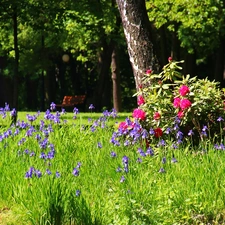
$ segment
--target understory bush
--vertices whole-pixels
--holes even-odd
[[[138,108],[134,109],[132,117],[121,123],[117,133],[114,133],[114,140],[124,139],[126,145],[127,145],[144,138],[147,144],[152,143],[154,138],[163,138],[170,133],[170,138],[172,137],[178,140],[178,144],[189,137],[191,137],[194,143],[199,143],[199,140],[203,140],[207,137],[213,138],[214,141],[219,141],[224,133],[224,93],[220,88],[218,82],[208,80],[208,78],[202,79],[188,75],[185,76],[181,74],[182,68],[180,65],[183,61],[178,62],[174,61],[170,58],[168,64],[164,66],[162,72],[158,74],[154,74],[151,70],[147,71],[143,79],[143,85],[139,86],[139,90],[136,94],[137,98]]]

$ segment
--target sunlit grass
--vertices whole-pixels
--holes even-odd
[[[0,129],[1,140],[0,145],[0,224],[19,224],[23,225],[38,224],[86,224],[116,224],[120,225],[139,224],[214,224],[223,223],[225,216],[225,163],[225,152],[221,150],[215,150],[214,143],[207,141],[193,148],[190,141],[179,145],[176,149],[172,148],[173,140],[165,136],[166,144],[161,146],[157,144],[161,139],[152,141],[150,145],[154,151],[154,155],[146,155],[147,147],[141,141],[129,146],[124,146],[122,141],[119,147],[111,143],[111,137],[116,128],[113,124],[123,120],[129,113],[118,118],[104,117],[100,114],[95,113],[85,114],[78,114],[74,121],[72,112],[61,117],[61,123],[56,124],[43,118],[45,114],[41,113],[35,121],[35,131],[29,136],[27,132],[30,128],[30,122],[27,128],[3,126]],[[27,121],[26,112],[19,112],[18,121]],[[32,177],[26,177],[31,168],[33,172]],[[45,126],[41,128],[40,123],[41,119],[45,122]],[[45,137],[49,141],[43,148]],[[123,161],[125,156],[129,159],[127,163]],[[11,121],[7,116],[3,122]],[[41,140],[37,140],[37,133],[41,136]],[[15,134],[16,128],[20,129],[19,133]],[[64,118],[71,122],[63,123]],[[52,148],[55,149],[52,157]],[[43,154],[50,157],[44,158]],[[46,132],[49,128],[52,131]],[[26,139],[21,142],[22,138]]]

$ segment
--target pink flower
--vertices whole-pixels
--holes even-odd
[[[187,99],[182,99],[180,102],[180,106],[182,110],[184,110],[190,107],[191,107],[192,103]]]
[[[179,111],[177,115],[179,119],[180,119],[184,117],[184,112],[183,111]]]
[[[179,90],[180,95],[183,96],[184,96],[190,92],[190,90],[188,86],[184,85],[182,85]]]
[[[146,113],[142,110],[137,108],[135,109],[134,110],[132,116],[135,118],[142,120],[145,120],[146,118]]]
[[[168,61],[171,62],[172,61],[172,57],[168,57]]]
[[[173,104],[175,108],[179,108],[180,106],[181,99],[177,97],[178,98],[174,98]]]
[[[126,130],[128,128],[128,124],[124,121],[122,121],[121,123],[120,121],[119,128],[122,129],[123,131]]]
[[[151,68],[150,70],[149,68],[146,72],[146,74],[151,74],[152,72]]]
[[[141,96],[138,96],[137,101],[138,105],[141,105],[145,103],[145,101],[143,97],[144,96],[139,95]]]
[[[159,112],[155,112],[153,116],[154,120],[159,120],[161,116]]]
[[[163,134],[163,132],[161,128],[158,128],[154,129],[154,136],[157,138],[161,137]]]

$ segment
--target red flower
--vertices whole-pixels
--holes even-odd
[[[151,74],[152,72],[151,68],[150,70],[149,68],[146,72],[146,74]]]
[[[184,96],[190,92],[190,90],[188,86],[184,85],[182,85],[179,90],[180,95],[183,96]]]
[[[154,136],[157,138],[161,137],[163,134],[163,132],[161,128],[158,128],[154,129]]]
[[[119,128],[122,129],[123,131],[126,130],[128,128],[128,124],[124,121],[122,121],[121,123],[120,121]]]
[[[177,115],[179,119],[180,119],[184,117],[184,112],[183,111],[179,111]]]
[[[145,101],[143,97],[144,96],[139,95],[141,96],[138,96],[137,101],[138,105],[141,105],[145,103]]]
[[[145,120],[146,118],[146,113],[142,110],[137,108],[135,109],[134,110],[132,116],[135,118],[142,120]]]
[[[172,57],[168,57],[168,61],[171,62],[172,61]]]
[[[155,112],[153,116],[154,120],[159,120],[161,116],[159,112]]]
[[[174,98],[173,104],[175,108],[179,108],[180,106],[181,99],[177,97],[178,98]]]
[[[182,110],[184,110],[190,107],[191,107],[192,103],[187,99],[182,99],[180,102],[180,106]]]

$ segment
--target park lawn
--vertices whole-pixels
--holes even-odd
[[[153,140],[150,144],[152,151],[150,155],[143,141],[125,147],[122,140],[115,145],[112,139],[113,133],[117,130],[118,123],[125,118],[113,118],[99,114],[78,114],[74,124],[73,114],[66,114],[66,119],[71,122],[55,124],[53,121],[45,120],[42,112],[34,129],[29,124],[25,126],[20,123],[16,127],[2,126],[0,130],[1,139],[0,150],[0,224],[19,224],[23,225],[36,224],[112,224],[124,225],[137,224],[223,224],[225,217],[225,163],[225,151],[216,149],[210,140],[203,141],[197,146],[193,147],[191,142],[182,143],[176,148],[171,148],[173,141],[169,136],[163,136],[165,143],[161,144],[163,139]],[[25,120],[27,112],[17,114],[19,121]],[[45,123],[42,128],[38,124],[42,119]],[[116,122],[117,126],[111,126]],[[87,120],[92,117],[91,121]]]

